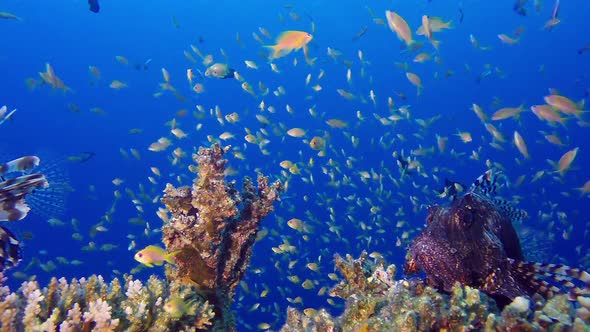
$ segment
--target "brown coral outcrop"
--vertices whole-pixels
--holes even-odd
[[[225,179],[225,168],[227,161],[222,156],[229,148],[223,148],[216,144],[210,148],[200,148],[198,154],[192,157],[198,165],[198,176],[192,186],[176,188],[168,183],[162,200],[172,215],[170,222],[163,227],[163,240],[169,252],[182,250],[175,258],[177,267],[167,269],[167,275],[169,279],[196,285],[205,298],[215,307],[215,329],[231,330],[235,329],[230,309],[236,287],[246,271],[261,220],[273,210],[273,202],[278,200],[281,189],[280,181],[269,185],[268,178],[259,174],[256,187],[248,177],[243,180],[243,188],[240,194],[234,187],[234,182],[227,183]]]

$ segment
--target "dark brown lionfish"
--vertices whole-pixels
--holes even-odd
[[[49,185],[44,175],[39,173],[11,176],[16,173],[26,173],[38,166],[40,161],[38,157],[34,156],[27,156],[10,161],[5,164],[0,164],[0,221],[14,221],[23,219],[28,213],[30,209],[25,200],[25,196],[37,189],[47,188]],[[16,237],[6,228],[0,226],[0,272],[7,268],[14,266],[18,263],[21,257],[21,251],[20,244]]]
[[[511,222],[527,217],[526,212],[513,208],[505,200],[495,197],[496,187],[496,175],[489,170],[475,181],[465,193],[455,195],[450,206],[429,206],[426,227],[413,242],[408,252],[405,273],[409,274],[424,270],[428,284],[444,291],[450,291],[455,282],[482,290],[502,302],[521,296],[530,296],[537,293],[547,298],[557,293],[569,292],[570,299],[574,300],[580,295],[590,294],[590,274],[581,270],[562,265],[525,262],[519,239]]]

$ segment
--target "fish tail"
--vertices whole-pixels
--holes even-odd
[[[308,48],[305,44],[302,48],[303,48],[303,51],[306,62],[308,65],[313,66],[315,63],[316,58],[311,59],[309,56],[309,53]]]
[[[441,43],[441,41],[437,40],[433,40],[435,39],[431,40],[431,43],[436,50],[438,51],[439,49],[439,47]]]
[[[279,49],[278,45],[265,45],[264,47],[272,50],[272,52],[269,57],[270,60],[276,59],[278,58],[280,53],[280,47]]]
[[[170,264],[175,264],[174,257],[181,252],[181,250],[177,250],[175,251],[174,251],[165,255],[165,261]]]

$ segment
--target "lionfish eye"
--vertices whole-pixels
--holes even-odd
[[[466,206],[466,208],[458,212],[458,218],[460,221],[461,225],[465,227],[469,227],[473,224],[474,218],[474,216],[472,210],[470,206]]]

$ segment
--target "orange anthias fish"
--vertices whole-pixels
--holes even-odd
[[[305,54],[307,54],[307,45],[313,38],[312,34],[302,31],[285,31],[280,34],[277,38],[275,45],[269,45],[264,47],[271,48],[273,52],[270,56],[271,60],[279,58],[288,54],[294,50],[298,50],[303,48]]]
[[[401,16],[396,13],[392,11],[387,10],[386,15],[387,21],[389,26],[392,31],[396,32],[399,39],[405,41],[406,45],[409,46],[415,42],[412,38],[412,33],[407,22]]]
[[[180,250],[175,251],[168,254],[164,249],[154,245],[150,245],[135,254],[134,259],[140,263],[148,267],[159,266],[163,265],[164,261],[170,264],[174,264],[173,257],[179,253],[180,253]]]

